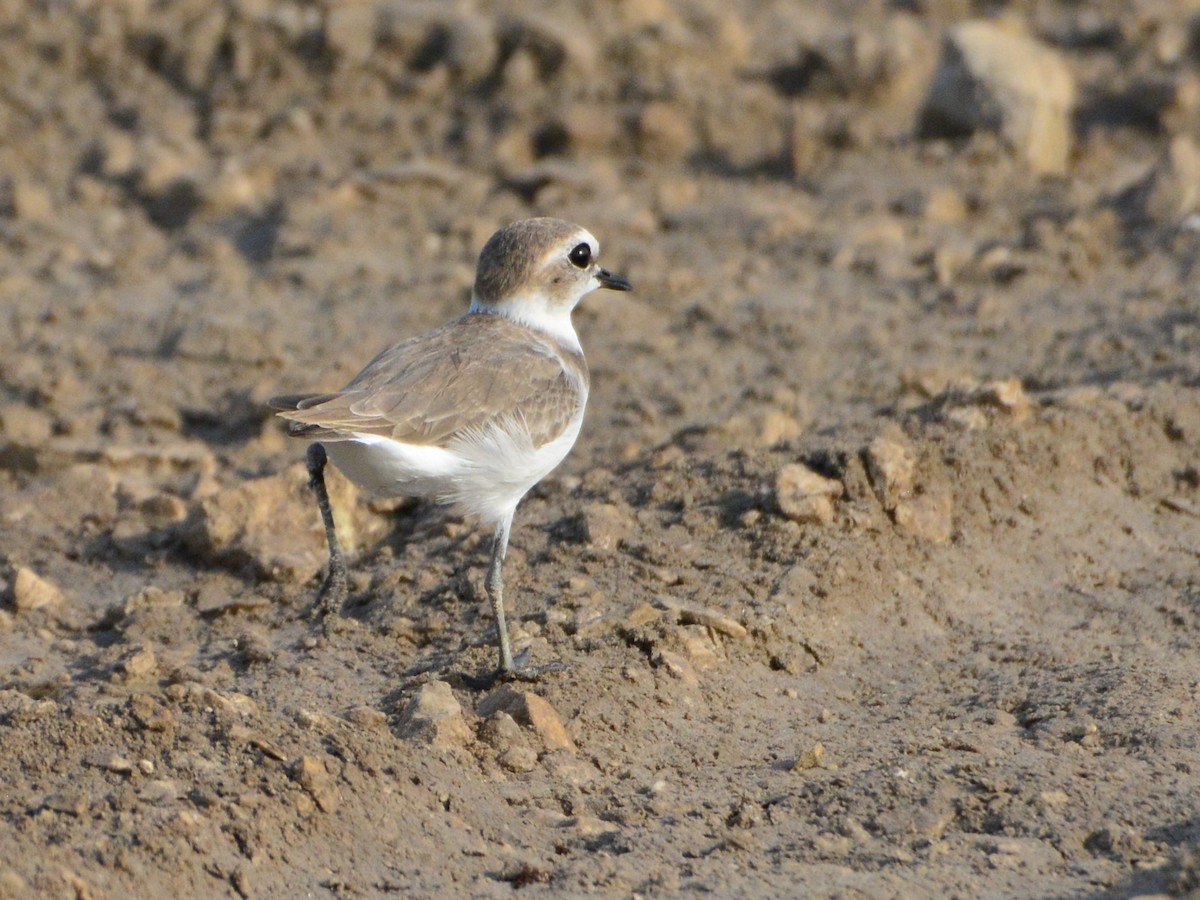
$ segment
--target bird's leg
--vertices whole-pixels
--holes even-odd
[[[564,671],[568,668],[562,663],[557,661],[537,667],[522,666],[518,668],[514,662],[506,622],[503,601],[503,580],[502,569],[507,550],[512,518],[512,513],[498,526],[493,540],[491,560],[485,582],[485,588],[492,606],[493,614],[497,625],[500,663],[499,668],[494,675],[480,679],[468,679],[468,685],[485,690],[497,681],[535,681],[545,674]]]
[[[501,523],[497,529],[493,540],[491,559],[485,582],[485,588],[490,601],[498,633],[500,661],[499,676],[503,678],[513,676],[515,669],[507,629],[503,601],[503,579],[502,568],[507,549],[512,519],[512,512]]]
[[[321,443],[311,443],[308,449],[307,464],[310,478],[309,485],[315,495],[325,528],[329,550],[328,572],[320,590],[313,613],[321,618],[341,608],[346,598],[348,587],[347,570],[336,532],[332,509],[324,476],[324,471],[327,461],[327,452]]]

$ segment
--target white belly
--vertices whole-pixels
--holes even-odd
[[[445,447],[409,444],[374,435],[359,434],[349,438],[325,443],[326,450],[336,466],[353,481],[374,497],[417,496],[449,504],[493,527],[512,514],[521,498],[564,459],[578,436],[583,417],[583,408],[559,437],[535,449],[523,423],[509,422],[484,428],[461,437]]]

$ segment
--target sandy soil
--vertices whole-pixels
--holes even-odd
[[[999,118],[954,125],[929,98],[954,58],[939,51],[948,28],[998,10],[965,0],[842,2],[309,3],[0,3],[0,782],[0,895],[21,897],[506,895],[1124,896],[1195,891],[1200,883],[1200,679],[1200,303],[1195,282],[1200,236],[1200,21],[1185,1],[1010,3],[992,32],[1029,35],[1039,67],[1007,51],[981,77],[1002,85]],[[578,220],[601,238],[605,264],[636,282],[635,295],[593,294],[576,316],[594,378],[588,417],[575,452],[519,508],[507,573],[514,640],[535,661],[569,665],[537,683],[475,691],[467,680],[492,665],[494,634],[480,586],[489,536],[437,509],[409,503],[370,508],[342,481],[334,491],[355,562],[352,600],[328,630],[308,620],[324,549],[301,458],[263,402],[274,393],[339,386],[379,348],[463,310],[479,246],[498,225],[536,212]]]

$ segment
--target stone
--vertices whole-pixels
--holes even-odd
[[[791,463],[783,466],[776,474],[774,488],[776,503],[781,513],[788,518],[801,523],[822,524],[832,521],[834,514],[833,500],[844,495],[844,485],[840,481],[826,478],[801,463]]]
[[[659,160],[676,161],[684,158],[693,150],[697,142],[694,128],[688,116],[674,104],[654,100],[641,109],[637,122],[637,133],[642,152],[649,157]]]
[[[308,474],[304,464],[296,464],[280,474],[247,481],[202,499],[194,506],[182,534],[187,545],[202,561],[239,569],[249,565],[262,577],[286,583],[301,583],[314,577],[327,561],[328,549],[321,519],[308,484]],[[329,466],[325,472],[339,538],[345,551],[352,554],[388,527],[386,519],[357,504],[358,492],[354,485]]]
[[[322,812],[334,812],[340,803],[340,795],[333,783],[325,763],[316,757],[305,755],[300,757],[292,763],[289,773],[292,778],[312,799]]]
[[[573,753],[576,748],[557,713],[548,701],[533,692],[519,690],[511,685],[504,685],[491,693],[480,702],[478,711],[481,716],[490,716],[497,712],[506,712],[521,726],[534,732],[547,750],[567,750]]]
[[[758,418],[756,422],[758,433],[757,437],[759,445],[763,447],[773,447],[782,443],[796,440],[803,434],[803,425],[792,415],[779,409],[769,409]]]
[[[892,512],[895,523],[903,530],[935,543],[944,543],[949,541],[953,535],[953,500],[949,492],[939,491],[899,500]]]
[[[375,50],[377,33],[377,9],[375,3],[340,3],[331,5],[325,19],[323,33],[326,44],[346,62],[360,64],[368,60]]]
[[[657,667],[664,669],[667,673],[681,682],[688,687],[695,688],[699,686],[699,679],[691,663],[682,655],[666,650],[661,650],[655,655],[654,662]]]
[[[374,729],[383,727],[387,722],[387,715],[383,711],[364,705],[352,707],[347,713],[346,717],[348,721],[360,727]]]
[[[506,770],[516,773],[523,773],[531,771],[536,767],[538,760],[538,754],[533,748],[526,746],[512,746],[503,751],[497,758],[497,762]]]
[[[1200,210],[1200,148],[1191,136],[1181,135],[1172,139],[1163,155],[1140,184],[1135,188],[1136,212],[1145,219],[1163,227],[1176,227],[1186,218]]]
[[[483,81],[494,70],[500,51],[492,22],[487,17],[466,17],[447,24],[440,36],[444,44],[443,60],[457,80],[472,83]]]
[[[91,766],[122,775],[131,775],[135,770],[135,763],[115,752],[102,752],[93,755],[87,761]]]
[[[280,365],[285,355],[272,335],[248,324],[240,318],[228,316],[213,316],[187,322],[170,340],[166,348],[173,355],[184,360],[214,363],[241,363],[258,366]]]
[[[880,502],[887,511],[892,512],[901,499],[911,495],[914,486],[915,458],[909,443],[897,426],[891,426],[872,441],[865,451],[865,459],[869,476]]]
[[[536,74],[542,78],[554,75],[568,69],[581,74],[589,72],[595,68],[598,45],[589,38],[587,31],[571,28],[569,24],[554,17],[522,15],[510,19],[504,24],[502,42],[527,52],[536,65]]]
[[[997,408],[1018,423],[1027,419],[1031,411],[1032,403],[1019,378],[1014,378],[994,381],[986,384],[981,388],[979,396],[982,401]]]
[[[966,199],[959,191],[952,187],[944,185],[938,185],[931,188],[924,200],[922,212],[925,219],[931,222],[942,224],[958,224],[968,217],[969,208]]]
[[[157,658],[152,646],[143,646],[134,649],[123,658],[120,664],[121,671],[129,678],[141,678],[152,674],[157,668]]]
[[[168,731],[176,725],[176,716],[173,711],[148,694],[134,694],[128,702],[128,709],[134,719],[140,727],[147,731],[158,732]]]
[[[37,468],[37,450],[50,440],[53,433],[53,420],[51,415],[43,410],[19,403],[0,406],[0,468],[17,470],[32,471]]]
[[[1061,174],[1066,171],[1071,147],[1071,117],[1076,98],[1075,79],[1068,65],[1055,50],[1004,25],[982,20],[970,20],[951,27],[944,37],[938,68],[921,113],[920,132],[927,137],[963,136],[979,130],[995,131],[1019,155],[1034,174]]]
[[[607,553],[615,551],[623,540],[627,539],[633,531],[635,523],[633,516],[628,507],[611,503],[597,503],[589,503],[584,509],[582,515],[586,540],[596,549]]]
[[[700,626],[681,627],[668,634],[680,649],[684,657],[695,669],[700,671],[712,669],[719,664],[721,657],[711,631]]]
[[[749,632],[742,624],[731,618],[699,605],[677,600],[667,595],[661,595],[655,598],[655,604],[662,609],[674,613],[678,622],[684,625],[699,625],[728,637],[740,640],[746,640]]]
[[[18,612],[28,612],[49,607],[58,607],[64,602],[63,594],[57,586],[35,573],[32,569],[25,567],[17,567],[11,588],[13,608]]]
[[[471,738],[471,732],[463,716],[462,709],[449,684],[443,681],[433,681],[421,686],[402,711],[399,723],[399,736],[433,747],[446,748],[464,746]]]
[[[256,702],[248,696],[239,692],[219,692],[211,688],[203,688],[201,694],[201,699],[204,705],[225,718],[250,718],[258,715],[258,707]]]
[[[53,199],[50,192],[44,185],[24,180],[14,182],[11,191],[13,212],[18,219],[42,223],[49,223],[53,221],[55,212]]]

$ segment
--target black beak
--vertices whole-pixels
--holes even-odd
[[[630,281],[623,276],[613,273],[602,268],[597,270],[596,277],[599,282],[601,287],[621,291],[632,291],[633,287]]]

